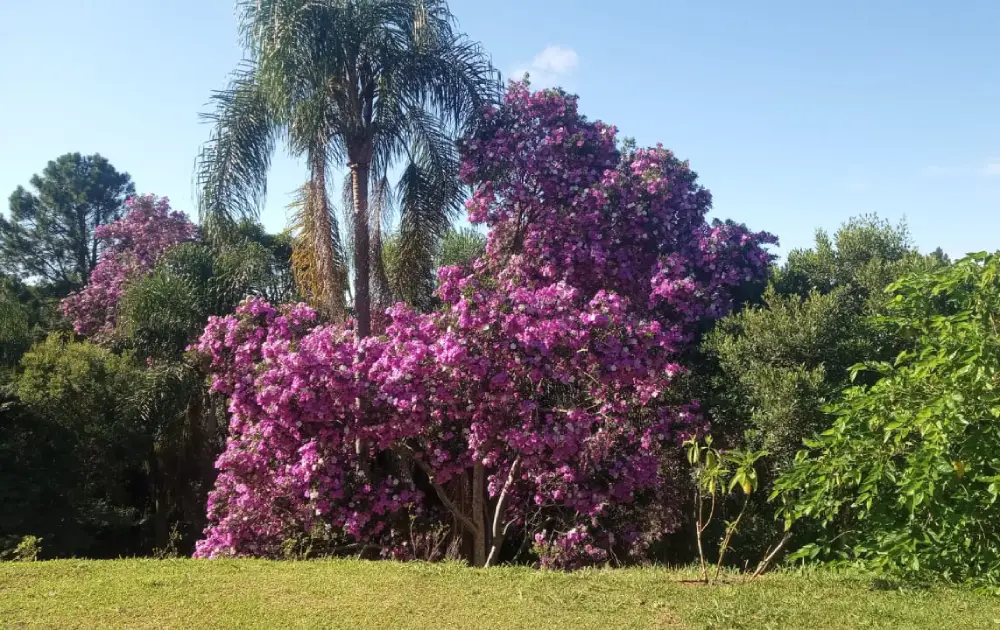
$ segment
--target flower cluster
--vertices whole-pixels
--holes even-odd
[[[117,305],[128,284],[151,270],[162,253],[176,244],[194,239],[197,234],[197,227],[181,212],[171,211],[168,199],[145,195],[127,199],[127,214],[118,221],[96,227],[95,237],[104,242],[104,248],[86,286],[81,290],[68,296],[62,303],[62,313],[71,320],[75,331],[79,334],[98,337],[108,334],[115,326]]]
[[[475,562],[501,550],[507,536],[534,542],[543,566],[574,567],[642,553],[646,544],[678,526],[678,485],[670,467],[681,440],[704,427],[695,402],[678,400],[671,383],[684,369],[680,362],[703,320],[726,313],[735,289],[768,273],[771,236],[734,226],[705,223],[710,197],[687,166],[661,147],[623,153],[617,148],[615,128],[580,117],[575,99],[555,90],[531,94],[525,85],[513,83],[502,106],[487,112],[482,128],[463,144],[462,177],[476,190],[468,203],[469,219],[490,227],[487,254],[470,270],[440,269],[438,295],[444,305],[439,312],[420,315],[401,303],[388,311],[388,325],[380,336],[356,341],[350,326],[319,326],[312,310],[300,305],[277,308],[254,298],[244,303],[234,316],[212,319],[195,348],[209,357],[216,389],[230,397],[230,435],[208,511],[211,523],[197,549],[198,556],[276,555],[284,539],[322,526],[336,528],[349,542],[380,546],[387,555],[400,548],[413,514],[436,514],[472,544]]]

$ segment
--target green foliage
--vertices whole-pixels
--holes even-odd
[[[56,556],[67,555],[112,556],[137,550],[146,503],[143,483],[145,458],[151,447],[136,411],[125,403],[139,379],[139,370],[128,356],[118,356],[101,347],[85,342],[68,342],[54,335],[29,350],[21,360],[21,371],[12,386],[13,397],[0,405],[0,501],[5,508],[0,515],[0,543],[31,534],[43,536],[49,543],[46,549]]]
[[[909,271],[948,262],[946,257],[940,252],[925,257],[916,250],[905,222],[901,222],[895,226],[873,214],[851,218],[839,228],[832,238],[823,230],[817,230],[814,248],[806,250],[797,249],[789,252],[786,263],[776,275],[775,284],[779,293],[798,295],[805,299],[812,291],[825,294],[842,288],[863,299],[872,298],[878,303],[882,300],[885,287]]]
[[[727,498],[734,497],[736,488],[742,491],[743,499],[740,509],[735,519],[726,522],[723,538],[719,548],[713,581],[717,581],[729,546],[740,525],[749,504],[751,495],[758,489],[759,483],[756,462],[768,454],[763,451],[722,451],[714,447],[712,435],[707,435],[703,441],[694,437],[684,442],[688,461],[691,466],[695,490],[695,530],[702,579],[707,585],[710,581],[704,548],[703,535],[719,512],[723,510]]]
[[[805,438],[829,425],[829,418],[822,409],[848,383],[849,367],[861,360],[887,359],[899,352],[903,341],[870,317],[884,309],[886,284],[908,270],[934,267],[938,259],[922,256],[913,249],[905,226],[894,227],[874,216],[849,220],[831,239],[820,230],[813,249],[793,251],[762,298],[762,303],[725,318],[707,338],[704,348],[717,366],[709,408],[716,432],[730,442],[770,451],[772,473],[790,462]]]
[[[224,241],[218,241],[212,244],[186,243],[173,248],[165,253],[151,274],[134,282],[123,295],[118,321],[118,342],[143,357],[179,360],[186,347],[202,331],[209,316],[228,314],[248,295],[257,295],[278,303],[293,301],[296,296],[290,268],[291,245],[289,237],[268,235],[256,224],[247,223],[240,226]]]
[[[780,295],[771,287],[765,292],[763,305],[726,318],[709,337],[706,346],[719,360],[720,395],[724,397],[713,410],[713,421],[745,440],[756,448],[768,449],[780,462],[790,461],[806,436],[829,425],[821,407],[847,383],[848,368],[860,358],[877,355],[879,341],[877,332],[864,317],[857,301],[841,289],[824,295],[814,291],[804,301],[795,295]]]
[[[879,377],[875,384],[852,387],[828,410],[835,418],[832,427],[807,443],[809,450],[799,453],[792,468],[778,480],[774,496],[782,499],[781,513],[789,525],[806,519],[825,526],[829,535],[801,551],[799,557],[836,553],[868,562],[877,571],[919,577],[1000,582],[1000,424],[1000,255],[976,254],[947,267],[912,274],[893,284],[884,323],[911,347],[890,361],[877,361],[855,367],[857,373],[871,372]]]
[[[413,256],[408,256],[402,247],[402,238],[397,234],[391,234],[384,242],[382,248],[382,263],[385,270],[389,289],[393,297],[425,310],[429,310],[435,307],[433,293],[437,285],[436,274],[439,268],[445,266],[458,266],[471,269],[472,263],[486,252],[486,237],[471,227],[448,230],[438,243],[430,247],[432,261],[430,265],[425,267],[412,267]]]
[[[704,394],[716,437],[732,447],[769,451],[760,475],[767,495],[776,476],[790,464],[804,440],[830,426],[831,418],[825,409],[849,383],[851,365],[867,360],[890,360],[909,343],[874,317],[884,311],[888,298],[884,287],[907,272],[944,265],[943,256],[923,256],[914,249],[905,225],[893,226],[873,215],[849,220],[831,238],[819,231],[813,249],[792,251],[758,304],[723,319],[707,337],[702,349],[707,355],[705,382],[711,384],[709,393]],[[757,498],[743,529],[742,549],[753,549],[757,555],[782,534],[774,516],[774,507],[764,503],[763,496]],[[796,529],[798,539],[807,539],[813,534],[804,527]],[[877,379],[876,373],[860,376],[868,385]]]
[[[0,373],[13,366],[30,344],[30,331],[27,312],[11,293],[0,291]]]
[[[186,243],[166,251],[150,274],[129,284],[122,297],[116,332],[102,345],[70,341],[54,333],[21,356],[47,324],[37,291],[12,278],[0,278],[0,387],[0,428],[0,501],[7,509],[0,513],[0,548],[9,548],[28,533],[46,537],[46,555],[104,557],[135,553],[188,553],[204,526],[206,496],[216,476],[212,465],[223,444],[224,402],[208,392],[205,375],[185,358],[185,349],[202,331],[209,316],[230,313],[246,295],[259,295],[276,302],[295,301],[296,293],[290,270],[291,242],[287,235],[269,236],[256,224],[245,222],[231,225],[226,237],[207,243]]]
[[[921,256],[913,247],[904,223],[895,227],[873,215],[848,220],[832,238],[819,230],[813,249],[792,251],[763,296],[763,303],[725,318],[707,338],[705,349],[718,363],[716,391],[712,416],[729,440],[772,451],[779,465],[788,462],[808,435],[829,424],[822,408],[847,383],[849,367],[862,359],[888,359],[900,350],[900,340],[869,318],[883,309],[886,286],[906,272],[942,264],[936,258]]]
[[[134,282],[123,295],[113,346],[148,361],[124,404],[136,410],[154,446],[149,458],[149,491],[153,498],[153,537],[157,549],[190,549],[204,526],[205,500],[215,476],[213,463],[223,445],[221,400],[208,393],[205,375],[185,358],[186,347],[202,332],[209,316],[228,314],[248,295],[258,295],[279,303],[296,299],[290,266],[291,244],[287,235],[272,236],[264,233],[259,225],[247,222],[233,226],[226,238],[209,243],[186,243],[170,249],[158,262],[151,274]]]
[[[21,562],[33,562],[38,560],[42,552],[42,539],[32,535],[28,535],[23,537],[19,543],[9,551],[0,554],[0,559]]]
[[[100,246],[94,235],[94,227],[113,221],[121,216],[126,198],[135,192],[130,176],[119,172],[101,155],[83,156],[78,153],[69,153],[49,162],[42,174],[33,176],[30,183],[36,192],[31,192],[20,186],[11,194],[9,203],[10,219],[0,216],[0,267],[10,270],[24,281],[30,280],[46,286],[57,296],[61,297],[82,286],[97,263]]]
[[[462,229],[451,230],[444,235],[437,257],[437,267],[450,266],[457,266],[465,268],[471,268],[473,262],[484,254],[486,250],[486,236],[472,228],[460,228]]]
[[[47,286],[29,285],[14,277],[0,273],[0,300],[18,304],[22,312],[27,318],[27,323],[29,331],[29,338],[31,342],[40,341],[50,332],[59,328],[62,324],[62,317],[58,310],[58,304],[53,287]]]

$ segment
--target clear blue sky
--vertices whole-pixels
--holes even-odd
[[[612,123],[644,145],[660,141],[689,161],[715,196],[715,214],[779,234],[784,250],[810,244],[815,227],[832,229],[854,214],[876,212],[894,221],[905,215],[922,250],[940,245],[951,255],[1000,246],[1000,2],[985,0],[772,1],[700,0],[451,0],[462,29],[482,43],[506,76],[529,69],[541,83],[559,84],[580,95],[585,114]],[[240,58],[232,3],[228,0],[2,0],[0,6],[0,193],[5,197],[56,156],[68,151],[99,152],[134,177],[140,191],[170,196],[176,208],[194,212],[192,177],[195,155],[209,132],[196,116]],[[277,160],[263,221],[272,230],[283,228],[289,194],[305,177],[299,165],[285,158]]]

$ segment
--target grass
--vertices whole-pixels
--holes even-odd
[[[293,562],[164,560],[68,561],[0,564],[0,628],[190,629],[259,628],[538,630],[551,628],[615,630],[619,628],[797,630],[872,629],[1000,629],[1000,599],[965,590],[939,588],[907,592],[870,589],[871,581],[859,575],[809,571],[777,573],[754,583],[706,587],[685,582],[693,573],[654,569],[589,571],[567,574],[518,568],[475,570],[452,564],[411,564],[340,561]]]

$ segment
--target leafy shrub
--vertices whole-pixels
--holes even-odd
[[[823,295],[815,291],[803,299],[796,295],[779,295],[772,286],[764,295],[764,305],[724,319],[710,336],[706,346],[719,359],[722,399],[712,410],[713,423],[729,430],[731,440],[769,451],[779,464],[790,462],[805,438],[829,425],[822,407],[847,384],[849,367],[862,357],[869,357],[877,353],[873,330],[856,302],[842,289]]]
[[[692,438],[684,442],[694,481],[695,531],[702,580],[706,584],[717,581],[730,545],[750,504],[751,496],[758,488],[759,481],[755,466],[757,461],[766,455],[765,451],[750,452],[736,451],[721,451],[713,446],[713,437],[709,435],[702,439]],[[726,499],[736,499],[736,488],[742,490],[743,499],[736,517],[725,522],[723,537],[718,550],[714,576],[710,578],[702,536],[716,517],[722,517]]]
[[[85,342],[72,342],[53,335],[27,352],[21,360],[21,371],[12,386],[14,397],[3,412],[2,438],[0,442],[0,474],[14,476],[1,484],[5,508],[0,516],[0,538],[37,533],[50,542],[54,555],[115,555],[137,549],[147,497],[144,487],[146,461],[153,444],[136,410],[128,404],[133,389],[140,380],[140,372],[129,356],[118,356],[99,346]]]
[[[28,535],[23,537],[17,545],[10,553],[10,559],[14,561],[27,562],[32,562],[37,561],[42,552],[42,547],[41,545],[42,539],[32,535]]]
[[[884,291],[888,283],[911,271],[941,266],[941,256],[922,256],[913,246],[905,225],[893,226],[873,215],[848,220],[832,237],[819,230],[813,248],[791,251],[785,264],[777,270],[761,302],[723,319],[707,337],[701,349],[707,354],[702,383],[711,383],[711,391],[701,394],[707,402],[714,436],[728,448],[769,451],[770,455],[761,462],[761,492],[741,529],[739,551],[751,554],[736,560],[751,560],[782,536],[773,508],[764,502],[777,475],[790,464],[805,439],[830,426],[832,419],[824,409],[849,383],[850,367],[861,360],[890,360],[908,343],[873,317],[884,311],[888,297]],[[813,534],[799,526],[795,538],[806,539]],[[877,380],[878,374],[860,376],[867,385]]]
[[[879,377],[875,384],[852,387],[828,410],[835,419],[831,428],[807,443],[809,450],[798,453],[793,467],[777,481],[774,496],[782,500],[781,512],[789,526],[814,521],[825,527],[823,538],[801,550],[797,557],[835,556],[865,561],[880,572],[952,580],[1000,581],[1000,409],[1000,255],[976,254],[951,266],[909,275],[892,286],[884,324],[911,347],[892,360],[855,366],[854,373],[872,372]]]

